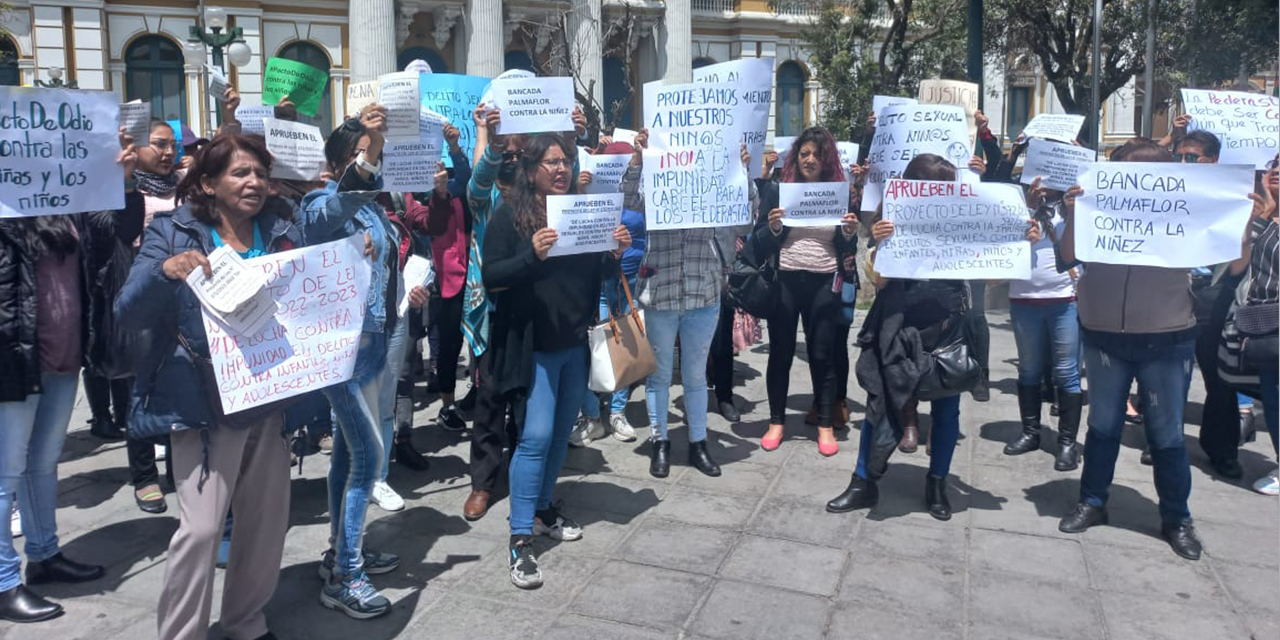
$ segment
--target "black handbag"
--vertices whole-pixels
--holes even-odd
[[[772,259],[760,260],[755,256],[749,239],[744,244],[742,250],[738,251],[732,264],[726,264],[727,276],[724,292],[728,302],[736,308],[758,318],[768,318],[776,306],[777,293],[776,280],[776,271]]]
[[[1280,367],[1280,336],[1277,331],[1280,306],[1275,303],[1242,306],[1236,310],[1235,320],[1236,327],[1241,337],[1241,358],[1245,366],[1256,371],[1273,371]]]
[[[972,389],[982,377],[982,369],[976,359],[972,356],[966,326],[965,317],[962,313],[954,315],[946,320],[942,332],[946,333],[947,328],[952,328],[950,339],[941,341],[929,354],[929,368],[920,379],[914,396],[919,400],[928,401],[959,395]]]

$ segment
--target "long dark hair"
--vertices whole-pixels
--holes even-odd
[[[840,157],[836,142],[829,130],[824,127],[816,126],[805,129],[793,143],[786,157],[782,171],[782,182],[794,182],[802,176],[799,170],[799,151],[807,143],[814,143],[820,164],[820,171],[819,182],[837,182],[845,179],[844,171],[840,164]]]
[[[183,179],[179,182],[177,190],[177,204],[190,203],[195,219],[209,225],[214,225],[218,219],[213,196],[205,193],[201,181],[202,177],[216,178],[222,176],[229,168],[236,152],[242,151],[256,157],[269,175],[272,165],[272,157],[266,147],[264,139],[258,136],[248,136],[236,134],[225,134],[215,138],[213,142],[201,149],[194,157],[194,162]]]
[[[352,117],[347,119],[332,132],[325,144],[324,151],[326,160],[335,174],[335,179],[339,178],[355,153],[361,138],[367,133],[367,129],[358,118]]]
[[[514,211],[517,230],[523,235],[531,237],[533,233],[546,226],[545,200],[537,193],[535,179],[544,157],[552,147],[559,147],[569,163],[569,194],[578,194],[577,179],[575,172],[577,148],[564,137],[558,134],[540,134],[531,138],[523,151],[509,196],[511,205]]]

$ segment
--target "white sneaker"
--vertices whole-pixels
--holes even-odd
[[[21,519],[20,513],[15,505],[11,512],[10,525],[12,538],[17,538],[22,536]]]
[[[570,446],[579,447],[584,447],[591,442],[602,438],[606,433],[603,424],[599,418],[581,418],[574,427],[570,435],[569,440]]]
[[[379,481],[374,484],[373,489],[370,495],[370,501],[382,509],[389,512],[395,512],[405,509],[405,503],[401,496],[396,492],[385,482]]]
[[[1272,471],[1271,473],[1259,479],[1253,485],[1253,489],[1257,492],[1269,496],[1276,496],[1280,495],[1280,480],[1277,475],[1278,471]]]
[[[155,457],[155,461],[161,461],[166,460],[166,447],[163,445],[156,444],[158,445],[154,445]]]
[[[615,413],[610,416],[610,425],[614,438],[623,442],[632,442],[636,440],[636,434],[632,425],[630,425],[624,414],[619,413]]]

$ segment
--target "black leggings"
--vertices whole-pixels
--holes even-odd
[[[463,294],[460,292],[452,298],[434,297],[430,302],[429,314],[430,318],[429,323],[439,337],[439,352],[432,351],[431,356],[436,363],[437,373],[437,384],[441,393],[450,394],[455,393],[457,378],[457,364],[463,343],[462,323],[463,307]]]
[[[717,403],[732,402],[733,391],[734,345],[733,335],[735,316],[735,309],[722,295],[718,325],[710,347],[709,369],[709,379],[714,386]]]
[[[775,309],[768,319],[768,331],[770,346],[766,377],[771,423],[782,425],[785,415],[791,365],[795,355],[798,324],[804,328],[810,373],[820,426],[831,426],[837,386],[836,349],[845,348],[837,343],[839,334],[839,298],[832,292],[833,274],[802,271],[779,271],[777,280],[778,294]]]

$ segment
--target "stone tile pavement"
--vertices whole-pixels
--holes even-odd
[[[804,362],[794,365],[788,437],[779,450],[765,453],[757,446],[767,418],[763,377],[767,348],[761,345],[740,357],[737,369],[743,423],[731,425],[712,415],[713,452],[724,467],[724,477],[712,480],[683,465],[685,429],[674,429],[673,473],[664,481],[648,477],[646,445],[607,440],[570,454],[558,491],[567,511],[587,528],[583,541],[563,544],[539,543],[547,585],[529,593],[510,586],[505,570],[506,501],[477,523],[464,522],[460,509],[469,489],[466,441],[429,425],[438,405],[419,407],[417,444],[431,454],[431,471],[418,474],[394,467],[389,481],[409,503],[399,514],[370,509],[369,545],[401,555],[401,570],[373,580],[396,604],[386,618],[359,623],[319,606],[316,568],[328,534],[324,486],[328,458],[311,456],[294,478],[291,524],[279,589],[269,609],[271,627],[282,640],[395,638],[608,640],[1007,639],[1273,639],[1280,636],[1280,505],[1237,484],[1212,478],[1196,438],[1202,387],[1194,382],[1187,433],[1195,474],[1191,507],[1208,552],[1198,564],[1180,560],[1160,539],[1151,470],[1138,464],[1142,436],[1137,429],[1126,435],[1111,506],[1112,524],[1072,537],[1055,528],[1077,493],[1079,473],[1054,473],[1048,452],[1009,459],[1000,448],[1018,430],[1013,363],[1015,354],[1007,316],[992,312],[994,399],[981,405],[966,397],[962,405],[963,436],[953,469],[951,498],[957,513],[949,523],[933,521],[921,506],[927,454],[896,455],[882,489],[882,503],[869,513],[827,515],[821,505],[846,485],[857,446],[857,429],[840,432],[842,451],[830,460],[817,455],[814,430],[802,425],[810,397]],[[94,584],[41,589],[66,606],[67,615],[34,627],[0,626],[0,640],[132,640],[153,637],[167,542],[176,527],[174,499],[167,515],[147,516],[133,506],[122,444],[101,445],[88,436],[83,403],[78,407],[61,468],[59,526],[68,555],[109,565],[108,577]],[[1269,438],[1262,432],[1240,455],[1250,481],[1274,465]],[[644,424],[640,393],[628,409],[634,424]],[[858,417],[864,395],[854,386],[849,391]],[[677,396],[672,424],[681,424],[683,407]]]

